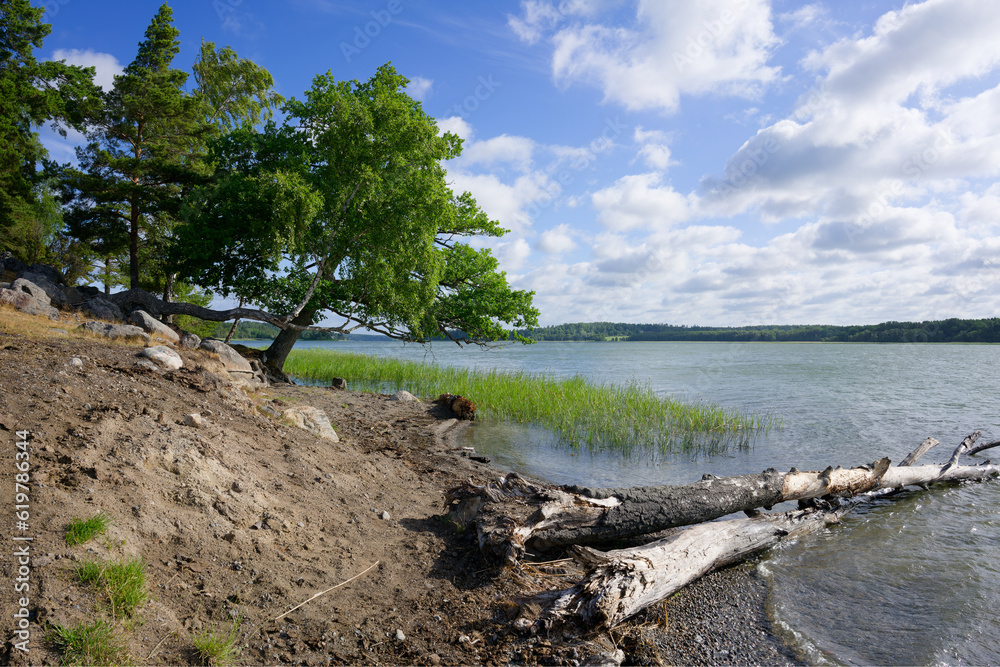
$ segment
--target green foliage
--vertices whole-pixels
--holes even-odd
[[[214,43],[203,41],[198,58],[193,67],[194,78],[196,83],[195,93],[202,103],[205,122],[224,133],[239,128],[252,128],[273,118],[273,109],[277,108],[285,101],[282,96],[273,91],[273,78],[268,71],[250,60],[242,59],[228,46],[216,50]]]
[[[511,290],[488,249],[477,250],[459,239],[475,236],[501,236],[504,232],[481,211],[468,193],[457,197],[447,186],[442,161],[458,156],[462,141],[450,132],[440,136],[435,122],[404,90],[407,80],[386,64],[368,82],[336,81],[330,73],[318,76],[303,100],[292,99],[285,104],[286,122],[280,127],[270,124],[261,131],[238,130],[215,142],[211,158],[218,167],[212,184],[195,193],[178,236],[177,255],[186,279],[225,295],[233,294],[307,326],[330,314],[344,319],[343,332],[360,325],[396,338],[423,340],[451,329],[461,329],[473,342],[507,338],[503,323],[529,327],[538,320],[529,292]],[[298,335],[293,331],[278,335],[283,344]]]
[[[516,371],[476,370],[317,349],[293,350],[284,369],[294,376],[318,381],[341,377],[354,384],[380,391],[404,389],[425,397],[435,397],[444,392],[460,394],[471,399],[477,406],[477,418],[535,423],[553,430],[570,446],[604,450],[617,450],[626,454],[698,449],[721,451],[732,445],[746,446],[755,435],[776,426],[776,421],[771,415],[758,415],[701,402],[683,402],[658,395],[650,386],[633,382],[625,385],[597,384],[578,376],[570,378]]]
[[[179,49],[178,30],[172,26],[172,10],[164,3],[149,25],[134,60],[115,79],[114,88],[103,95],[104,107],[91,121],[90,144],[76,150],[80,168],[70,168],[65,171],[64,195],[70,204],[66,219],[74,236],[88,243],[97,255],[104,257],[127,252],[129,260],[129,283],[132,288],[140,287],[141,263],[147,275],[166,274],[169,269],[155,266],[164,258],[183,190],[201,181],[197,160],[208,127],[201,121],[201,101],[183,90],[188,74],[170,66]]]
[[[77,129],[82,129],[85,116],[97,98],[98,90],[92,83],[93,69],[70,66],[62,62],[38,62],[34,54],[50,31],[52,26],[40,22],[45,9],[32,7],[27,0],[6,0],[0,3],[0,237],[9,248],[23,257],[39,250],[33,242],[47,232],[34,227],[41,222],[45,227],[45,212],[37,209],[42,198],[37,189],[41,176],[37,171],[38,163],[46,157],[46,152],[38,139],[36,128],[48,120],[61,121]]]
[[[47,639],[58,650],[63,653],[62,665],[78,665],[82,666],[101,665],[127,665],[132,664],[124,643],[113,625],[104,620],[98,620],[90,623],[82,622],[71,626],[51,625],[47,634]]]
[[[106,513],[101,512],[88,519],[84,520],[77,518],[71,520],[66,532],[65,539],[68,546],[74,546],[86,542],[99,535],[105,534],[111,522],[110,518]]]
[[[141,558],[133,558],[120,561],[84,561],[77,566],[76,573],[81,582],[91,584],[105,595],[110,606],[111,615],[118,619],[129,616],[149,598],[146,588],[146,565]]]
[[[630,341],[708,341],[731,342],[941,342],[992,343],[1000,342],[1000,318],[976,319],[968,320],[952,318],[943,321],[899,322],[892,321],[874,325],[835,326],[831,325],[770,325],[746,327],[706,327],[659,324],[595,323],[575,323],[525,330],[520,333],[539,341],[602,341],[612,339],[622,339]]]

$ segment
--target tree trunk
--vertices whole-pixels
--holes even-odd
[[[449,499],[459,502],[452,516],[458,520],[475,514],[480,546],[484,553],[514,567],[527,549],[542,550],[565,546],[607,543],[708,521],[741,511],[752,514],[759,508],[769,509],[781,502],[822,498],[850,497],[876,490],[894,491],[909,485],[926,485],[936,481],[981,480],[1000,474],[1000,467],[989,462],[979,466],[957,466],[958,457],[969,450],[979,432],[965,439],[946,465],[892,466],[886,457],[871,465],[848,469],[830,467],[821,472],[801,472],[795,469],[783,474],[771,469],[760,474],[718,478],[706,474],[701,481],[686,485],[610,489],[538,487],[510,474],[497,485],[490,483],[481,487],[468,483],[449,492]],[[905,460],[910,464],[938,442],[930,438]]]
[[[646,608],[669,597],[690,583],[714,570],[740,562],[785,540],[807,534],[839,520],[841,510],[806,509],[776,514],[705,523],[683,529],[666,538],[635,548],[601,552],[585,547],[573,547],[573,558],[592,569],[587,576],[571,588],[555,593],[546,594],[552,601],[534,628],[540,630],[572,621],[590,629],[598,627],[613,627]]]
[[[163,295],[163,300],[165,303],[169,303],[173,301],[174,291],[174,286],[177,274],[169,271],[166,276]],[[164,314],[161,319],[168,324],[173,324],[173,314]]]
[[[871,466],[845,470],[829,468],[821,473],[765,471],[763,475],[704,480],[696,484],[679,487],[676,495],[667,491],[672,488],[585,490],[588,494],[571,493],[560,489],[539,489],[518,478],[501,480],[501,485],[480,487],[480,547],[508,557],[519,554],[517,543],[536,545],[534,535],[558,534],[562,545],[576,530],[585,541],[598,534],[609,538],[609,525],[632,525],[617,519],[605,521],[611,512],[622,511],[639,498],[646,500],[630,510],[640,515],[654,511],[653,499],[662,499],[677,512],[677,520],[694,518],[690,508],[701,507],[706,522],[676,530],[666,538],[638,547],[602,552],[578,545],[572,546],[573,558],[591,570],[574,585],[564,590],[542,593],[535,599],[549,601],[548,607],[534,624],[523,620],[522,629],[547,630],[553,625],[576,621],[589,629],[615,626],[650,605],[663,600],[710,571],[737,563],[788,538],[803,535],[840,519],[863,495],[870,497],[894,493],[906,485],[926,486],[941,481],[981,481],[1000,475],[1000,467],[988,461],[976,466],[958,466],[958,458],[972,450],[979,431],[964,439],[945,465],[910,465],[939,442],[927,439],[898,466],[890,466],[887,458]],[[800,509],[778,514],[764,515],[746,508],[749,518],[709,521],[725,508],[733,508],[736,496],[748,504],[761,497],[771,501],[800,499]],[[499,513],[490,503],[531,501],[544,497],[546,501],[527,521],[521,522]],[[658,526],[664,522],[637,515],[632,522]],[[460,505],[470,510],[474,496],[467,494]],[[767,489],[776,487],[780,477],[780,497]],[[854,503],[842,501],[841,497],[856,497]],[[748,486],[758,491],[746,494]],[[822,495],[824,500],[810,500]]]
[[[284,363],[300,335],[301,330],[288,328],[281,330],[267,349],[262,359],[270,372],[274,373],[279,377],[284,377],[283,368]],[[303,326],[310,325],[316,312],[314,309],[307,309],[291,320],[292,324]]]
[[[129,237],[129,259],[130,289],[134,290],[140,288],[138,251],[140,224],[140,213],[137,201],[133,202],[131,209]]]

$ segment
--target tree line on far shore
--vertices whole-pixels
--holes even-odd
[[[951,318],[938,321],[908,322],[891,321],[870,325],[767,325],[740,327],[718,327],[659,324],[639,324],[598,322],[565,324],[524,330],[519,333],[538,341],[597,341],[620,340],[632,342],[649,341],[763,342],[803,342],[954,343],[1000,343],[1000,318],[972,319]]]

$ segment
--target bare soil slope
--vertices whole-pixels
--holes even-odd
[[[4,547],[6,554],[21,545],[12,536],[33,535],[30,583],[32,634],[28,656],[6,644],[4,657],[13,664],[55,662],[60,659],[42,639],[45,623],[71,624],[109,614],[104,597],[74,579],[73,569],[80,560],[139,556],[147,563],[150,600],[122,630],[137,664],[197,663],[191,638],[201,630],[229,627],[231,617],[242,614],[243,661],[251,663],[451,663],[479,661],[496,616],[506,610],[499,585],[468,538],[445,520],[443,490],[484,467],[453,452],[447,434],[458,425],[431,404],[394,402],[387,396],[296,387],[277,387],[251,395],[230,386],[216,361],[203,352],[183,352],[185,369],[160,374],[135,367],[137,349],[68,337],[44,341],[0,334],[0,420]],[[327,412],[342,441],[333,444],[261,412],[261,406],[313,405]],[[28,531],[14,531],[15,441],[20,430],[30,431],[30,517]],[[106,536],[68,548],[64,531],[73,518],[89,518],[102,511],[114,521]],[[272,620],[317,593],[365,571],[357,580],[312,601],[277,622]],[[3,586],[12,588],[18,564],[5,557],[0,564]],[[0,595],[0,618],[13,619],[16,595]],[[183,416],[197,411],[207,418],[204,427],[185,426]],[[84,361],[79,370],[68,363],[74,356]]]

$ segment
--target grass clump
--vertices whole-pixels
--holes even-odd
[[[233,620],[227,631],[221,632],[214,630],[206,630],[194,636],[192,640],[200,658],[206,664],[221,667],[227,667],[234,663],[242,648],[239,644],[239,633],[242,617],[238,617]]]
[[[292,350],[283,369],[289,374],[313,381],[328,381],[337,376],[376,391],[406,390],[418,395],[434,397],[445,392],[467,396],[477,404],[477,418],[539,424],[554,431],[571,446],[603,450],[617,450],[629,454],[653,449],[662,452],[701,450],[722,451],[733,445],[748,446],[752,438],[776,425],[774,418],[703,402],[684,402],[659,394],[649,385],[633,381],[626,384],[595,383],[581,376],[565,378],[521,371],[480,370],[318,349]]]
[[[146,565],[141,558],[133,558],[120,561],[85,561],[77,566],[76,573],[81,582],[89,583],[106,595],[112,616],[119,619],[131,616],[134,611],[148,600],[148,594],[146,588]]]
[[[103,512],[99,513],[85,520],[77,518],[72,519],[67,528],[65,539],[68,546],[75,546],[86,542],[99,535],[105,534],[111,522],[111,518]]]
[[[129,665],[131,660],[124,642],[113,625],[104,620],[100,620],[90,623],[82,622],[72,626],[54,625],[50,627],[47,637],[54,647],[63,654],[62,665]]]

